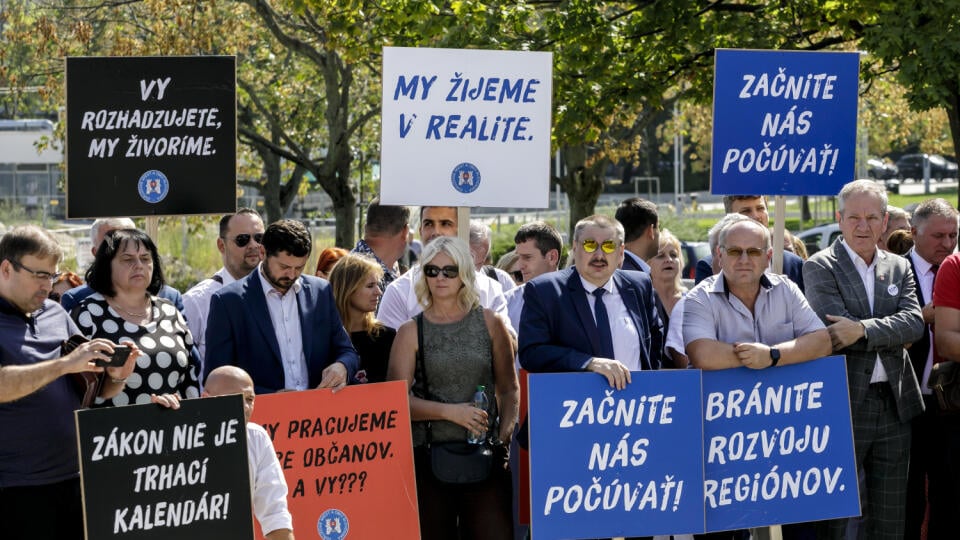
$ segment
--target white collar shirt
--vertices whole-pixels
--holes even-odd
[[[610,322],[614,353],[614,358],[622,363],[631,371],[638,371],[642,369],[640,362],[640,342],[638,332],[613,280],[609,279],[602,287],[607,291],[601,298],[607,311]],[[595,320],[595,306],[596,298],[592,292],[599,288],[580,276],[581,282],[586,292],[586,297]]]
[[[290,390],[307,390],[308,378],[308,372],[303,352],[302,330],[299,315],[297,295],[303,287],[299,277],[284,294],[274,288],[272,284],[264,277],[262,263],[257,273],[260,279],[272,324],[280,350],[285,382],[284,388]]]
[[[871,312],[873,312],[875,292],[875,270],[879,255],[879,253],[875,252],[872,263],[868,265],[844,240],[840,242],[846,250],[862,280],[865,290]],[[875,363],[874,370],[871,376],[870,383],[884,382],[889,380],[881,360],[879,353],[877,353]]]
[[[913,262],[916,274],[917,285],[921,292],[923,298],[926,303],[931,303],[933,298],[934,274],[933,265],[925,260],[917,253],[915,249],[910,249],[909,256]],[[933,346],[934,338],[929,324],[925,324],[930,343],[920,386],[921,390],[923,394],[932,394],[932,390],[927,386],[929,379],[933,363]]]

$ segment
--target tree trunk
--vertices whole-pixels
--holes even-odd
[[[355,245],[356,223],[356,195],[349,177],[353,158],[347,145],[332,146],[325,160],[326,164],[333,165],[332,171],[329,167],[317,168],[312,171],[323,189],[331,197],[336,224],[335,233],[335,246],[350,249]]]
[[[265,183],[259,188],[264,199],[264,209],[266,214],[265,223],[269,224],[277,220],[282,218],[284,213],[280,203],[280,186],[282,178],[281,173],[280,158],[267,148],[259,145],[255,145],[257,152],[260,156],[263,164],[263,171]]]
[[[589,163],[587,147],[580,145],[561,149],[561,160],[565,166],[566,175],[557,174],[558,182],[567,194],[570,206],[569,229],[567,234],[572,241],[574,225],[580,220],[593,214],[599,197],[603,190],[603,178],[602,173],[605,160],[598,160],[594,163]]]
[[[960,81],[956,81],[950,87],[952,90],[946,100],[947,104],[946,108],[947,112],[949,125],[954,148],[954,155],[960,154],[960,91],[956,90],[960,87]],[[957,208],[960,208],[960,192],[958,192]]]
[[[801,227],[802,229],[804,224],[812,219],[812,215],[810,209],[809,200],[809,196],[805,195],[801,197]]]

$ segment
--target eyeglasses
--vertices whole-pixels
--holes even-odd
[[[617,249],[618,245],[614,240],[606,240],[599,244],[596,240],[588,239],[583,241],[582,244],[583,250],[587,253],[594,253],[599,247],[604,253],[611,254]]]
[[[511,274],[514,280],[518,283],[522,283],[523,281],[523,275],[521,271],[520,270],[516,270],[512,272],[511,273]]]
[[[16,270],[23,270],[32,275],[35,279],[48,281],[52,283],[57,281],[61,275],[61,272],[52,273],[44,271],[36,271],[26,267],[19,262],[11,259],[7,259],[13,265]]]
[[[262,245],[263,233],[257,233],[252,235],[248,234],[238,234],[233,238],[233,242],[239,247],[243,247],[247,246],[252,238],[255,242]]]
[[[445,266],[441,268],[435,265],[425,265],[423,268],[423,272],[427,277],[434,278],[438,277],[442,273],[447,278],[452,279],[459,276],[459,270],[458,266],[452,265]]]
[[[726,253],[730,258],[738,259],[745,253],[751,258],[757,258],[762,256],[765,252],[763,249],[753,247],[744,249],[737,247],[733,247],[724,249]]]

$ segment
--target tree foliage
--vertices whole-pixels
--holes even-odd
[[[957,113],[959,45],[951,39],[960,1],[808,0],[765,2],[742,0],[632,0],[377,0],[129,0],[8,0],[0,16],[5,40],[0,46],[0,82],[12,90],[0,96],[1,113],[12,116],[44,99],[49,111],[62,103],[62,57],[67,55],[234,54],[238,56],[238,131],[244,152],[239,159],[241,183],[264,192],[268,219],[280,218],[311,176],[334,201],[338,245],[349,246],[354,237],[358,169],[366,171],[379,152],[380,68],[383,45],[552,51],[554,57],[554,99],[552,145],[560,160],[553,177],[566,191],[572,203],[571,223],[593,211],[609,164],[622,161],[639,167],[638,152],[683,131],[695,169],[708,170],[714,49],[723,48],[826,50],[865,48],[860,121],[868,129],[871,150],[877,154],[912,145],[946,153],[951,143],[942,136],[942,106],[947,111],[954,138],[960,136],[960,117]],[[681,117],[656,129],[676,100],[683,104]]]

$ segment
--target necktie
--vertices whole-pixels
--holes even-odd
[[[591,293],[595,296],[594,309],[595,319],[597,327],[600,344],[600,356],[604,358],[613,359],[614,357],[613,342],[609,318],[603,300],[603,296],[607,291],[603,288],[597,288]]]

